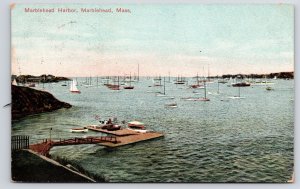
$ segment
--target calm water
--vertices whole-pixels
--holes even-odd
[[[83,86],[78,86],[82,94],[71,94],[68,87],[61,86],[62,83],[54,84],[45,84],[45,88],[60,100],[67,102],[74,106],[70,109],[62,109],[54,112],[31,116],[13,123],[12,135],[22,134],[31,135],[31,144],[45,138],[49,138],[49,130],[53,127],[52,138],[66,138],[78,136],[102,135],[91,131],[84,134],[69,133],[69,128],[80,127],[91,124],[97,124],[96,115],[103,118],[116,117],[121,121],[139,120],[145,123],[148,129],[165,132],[165,138],[122,147],[114,150],[108,150],[98,145],[85,145],[56,147],[51,150],[51,155],[65,158],[80,165],[89,172],[105,176],[111,182],[285,182],[290,179],[293,171],[294,89],[294,80],[275,80],[274,91],[266,91],[265,86],[257,86],[241,88],[241,94],[245,99],[230,99],[226,97],[238,94],[238,88],[229,87],[225,84],[220,84],[220,95],[216,95],[217,89],[217,83],[208,84],[210,102],[202,102],[184,101],[179,98],[194,96],[202,97],[205,90],[199,90],[199,94],[194,94],[193,89],[189,89],[184,85],[177,85],[170,83],[166,83],[166,95],[175,96],[174,100],[167,99],[155,96],[154,91],[163,91],[163,87],[148,87],[153,82],[144,78],[138,83],[134,83],[135,90],[112,91],[101,85],[87,88]],[[167,109],[164,105],[172,102],[177,102],[179,108]],[[86,80],[82,77],[78,82]]]

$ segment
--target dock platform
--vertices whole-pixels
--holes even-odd
[[[113,131],[109,131],[105,129],[101,129],[100,127],[91,125],[93,126],[87,126],[88,129],[93,131],[100,132],[113,135],[116,137],[117,143],[106,142],[106,141],[99,143],[98,144],[103,146],[112,148],[126,145],[139,142],[153,139],[157,138],[162,137],[165,135],[162,133],[151,131],[143,132],[135,131],[131,129],[125,128],[119,130]]]
[[[109,136],[99,136],[101,137],[90,136],[83,138],[79,138],[77,137],[68,139],[52,140],[44,139],[43,142],[29,145],[29,149],[30,149],[35,152],[42,155],[47,156],[49,155],[49,151],[50,151],[52,147],[57,146],[78,145],[83,144],[96,144],[101,145],[105,147],[112,148],[123,146],[130,144],[162,137],[164,137],[164,134],[162,133],[152,131],[142,132],[134,131],[130,129],[123,129],[115,131],[109,131],[102,129],[97,129],[97,131],[109,134],[112,134]]]
[[[157,138],[164,137],[164,135],[163,133],[153,132],[149,132],[145,133],[140,133],[132,135],[122,136],[117,136],[116,139],[119,142],[115,143],[107,142],[102,142],[98,144],[101,145],[112,148],[117,147],[124,146],[130,144],[136,143],[139,142],[153,139]]]

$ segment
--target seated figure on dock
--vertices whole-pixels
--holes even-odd
[[[109,119],[106,124],[107,125],[112,125],[112,122],[110,118]]]

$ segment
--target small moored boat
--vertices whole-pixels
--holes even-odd
[[[168,104],[165,104],[165,107],[168,108],[177,108],[177,103],[172,103]]]
[[[108,124],[101,126],[101,129],[105,129],[109,131],[114,131],[122,129],[121,128],[121,126],[116,124]]]
[[[79,133],[84,133],[88,132],[88,130],[85,126],[84,128],[74,128],[70,129],[70,132]]]
[[[134,86],[125,86],[122,88],[127,89],[134,89]]]
[[[130,121],[132,122],[128,122],[128,126],[129,128],[140,129],[145,129],[144,123],[137,121]]]
[[[234,87],[248,87],[252,84],[245,82],[238,82],[240,83],[235,83],[231,85]]]

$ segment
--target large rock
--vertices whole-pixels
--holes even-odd
[[[50,112],[61,108],[68,108],[72,107],[70,104],[57,100],[53,95],[47,92],[37,90],[26,87],[16,86],[12,85],[12,119],[14,120],[29,115],[46,112]]]

